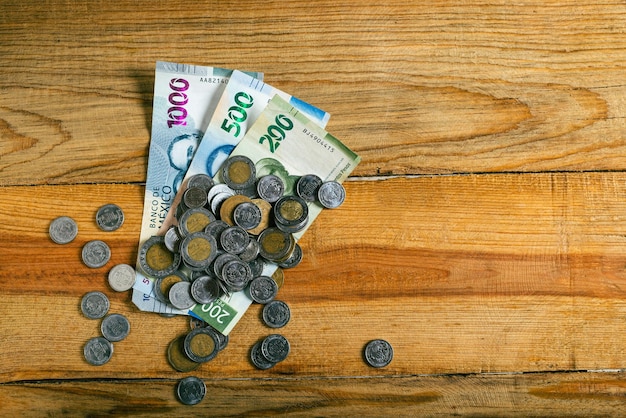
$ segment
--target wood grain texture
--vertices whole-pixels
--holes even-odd
[[[595,4],[567,1],[506,2],[392,1],[368,4],[351,0],[302,2],[201,2],[89,1],[40,3],[0,0],[0,416],[156,416],[205,415],[386,416],[444,415],[605,416],[623,413],[626,361],[626,141],[626,3],[616,0]],[[293,344],[289,359],[267,371],[257,371],[247,359],[252,344],[272,331],[261,324],[259,306],[254,305],[233,331],[228,349],[194,373],[207,383],[211,396],[196,408],[183,407],[174,397],[174,385],[181,376],[168,365],[164,350],[171,339],[189,330],[188,318],[167,318],[137,311],[127,293],[114,293],[105,282],[110,266],[136,260],[150,135],[155,60],[263,71],[267,82],[332,113],[327,129],[363,158],[346,185],[348,199],[341,208],[323,212],[301,241],[306,257],[301,265],[288,272],[279,296],[290,304],[294,318],[282,332]],[[112,310],[129,316],[132,334],[116,346],[112,362],[100,367],[89,366],[81,357],[85,340],[98,334],[99,321],[86,320],[78,309],[81,296],[91,290],[102,290],[111,298]],[[385,338],[394,345],[395,360],[385,369],[370,368],[361,359],[363,346],[372,338]],[[87,269],[79,259],[83,243],[102,238],[112,247],[112,260],[101,269]],[[111,233],[100,232],[93,219],[99,205],[112,202],[121,205],[127,217],[122,229]],[[74,216],[79,225],[78,239],[67,245],[53,244],[47,232],[50,221],[60,215]]]

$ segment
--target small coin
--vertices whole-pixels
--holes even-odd
[[[101,331],[103,336],[108,340],[112,342],[117,342],[123,340],[129,334],[130,328],[130,324],[127,318],[120,314],[110,314],[103,319],[101,325]]]
[[[199,378],[192,376],[188,376],[179,381],[176,387],[176,393],[180,402],[186,405],[195,405],[201,402],[205,396],[206,392],[206,387],[204,382]]]
[[[261,370],[266,370],[276,365],[276,362],[271,362],[264,357],[261,350],[261,346],[262,342],[258,341],[252,348],[250,353],[250,357],[252,362],[254,366]]]
[[[256,181],[256,170],[254,164],[250,158],[242,155],[238,155],[229,157],[222,166],[221,175],[222,175],[222,179],[226,185],[233,189],[247,189],[254,185]]]
[[[185,205],[189,208],[198,208],[202,207],[207,204],[207,192],[204,188],[200,187],[196,187],[192,186],[187,188],[183,193],[182,199]]]
[[[219,242],[219,238],[222,232],[230,226],[225,222],[221,220],[215,220],[205,227],[204,232],[205,232],[211,235],[215,238],[217,242]]]
[[[249,267],[250,266],[252,273],[252,277],[256,277],[262,275],[264,269],[266,265],[265,261],[262,257],[258,257],[248,262]]]
[[[252,229],[248,230],[248,233],[252,235],[259,235],[262,231],[266,229],[270,226],[272,210],[272,204],[260,198],[252,199],[252,201],[259,209],[261,213],[261,219],[258,226]]]
[[[162,302],[166,303],[170,303],[169,298],[169,292],[172,286],[176,283],[180,282],[184,280],[179,272],[176,272],[172,274],[161,278],[157,278],[154,283],[154,291],[156,298]]]
[[[215,276],[221,279],[222,277],[222,271],[225,264],[230,261],[239,259],[237,256],[229,253],[222,253],[216,257],[213,263],[213,272]]]
[[[215,215],[208,210],[202,207],[188,209],[179,217],[178,231],[180,236],[183,237],[193,233],[202,231],[212,222],[216,220]]]
[[[109,285],[114,291],[121,292],[126,291],[132,288],[135,282],[136,274],[135,269],[131,266],[127,264],[118,264],[111,269],[108,274],[108,281]]]
[[[234,216],[234,211],[236,207],[240,204],[245,202],[250,203],[251,199],[248,197],[243,195],[238,194],[229,197],[221,204],[219,213],[220,215],[220,219],[228,224],[228,225],[233,226],[235,225]]]
[[[168,344],[167,353],[167,358],[170,365],[176,370],[180,372],[188,372],[192,371],[196,369],[200,366],[200,363],[195,362],[188,358],[184,351],[183,343],[184,345],[185,334],[174,339]]]
[[[184,238],[180,247],[180,252],[185,265],[194,270],[203,270],[209,267],[212,261],[217,255],[218,248],[216,240],[210,234],[206,233],[202,230],[191,234]]]
[[[177,226],[171,226],[164,235],[164,243],[167,249],[172,252],[178,252],[180,243],[180,237]]]
[[[275,227],[270,227],[265,230],[258,236],[259,248],[259,254],[268,261],[273,261],[277,262],[286,260],[289,256],[295,247],[295,241],[292,235]]]
[[[102,206],[97,210],[96,217],[96,222],[100,228],[104,231],[114,231],[120,228],[124,221],[124,214],[121,208],[114,204],[107,204]]]
[[[233,212],[233,217],[234,223],[247,231],[256,228],[261,222],[262,218],[262,214],[260,209],[257,205],[252,202],[243,202],[236,206]]]
[[[181,281],[172,285],[168,293],[168,298],[171,304],[176,308],[181,310],[185,310],[190,308],[196,304],[192,297],[190,292],[191,282]]]
[[[193,361],[200,363],[204,363],[213,359],[218,353],[219,342],[214,332],[208,328],[195,328],[186,335],[184,342],[184,350],[187,356]]]
[[[206,174],[199,173],[191,176],[187,182],[187,188],[196,187],[202,188],[205,192],[205,194],[213,187],[214,183],[212,178]]]
[[[227,252],[233,254],[239,254],[243,252],[246,248],[249,242],[250,238],[246,230],[238,226],[231,226],[223,231],[220,235],[220,243],[223,249]]]
[[[393,349],[390,343],[382,339],[371,340],[365,347],[364,352],[364,357],[366,361],[370,366],[378,368],[387,366],[391,362],[393,358]]]
[[[110,303],[108,297],[104,293],[97,291],[93,291],[85,294],[81,301],[81,310],[85,317],[92,319],[98,319],[104,317],[107,313],[110,307]]]
[[[66,244],[74,240],[78,232],[78,228],[76,222],[71,218],[66,216],[62,216],[55,219],[50,223],[49,228],[49,235],[52,241],[58,244]]]
[[[284,262],[279,263],[279,267],[286,269],[293,268],[300,264],[303,258],[303,252],[299,244],[296,243],[293,251],[289,257]]]
[[[165,245],[165,239],[161,236],[153,236],[147,240],[141,247],[139,251],[139,265],[145,274],[150,277],[158,278],[167,276],[174,273],[178,269],[181,259],[181,254],[171,252]]]
[[[251,299],[256,302],[260,304],[266,304],[274,299],[278,291],[278,287],[275,281],[271,277],[265,276],[258,276],[250,282],[249,290]]]
[[[221,278],[226,287],[230,291],[235,292],[243,290],[248,284],[252,278],[252,272],[250,266],[245,262],[237,258],[228,262],[223,266],[222,271]]]
[[[105,265],[109,261],[111,256],[111,252],[109,246],[102,241],[98,240],[93,240],[88,242],[83,246],[82,251],[82,260],[84,264],[91,268],[99,268]]]
[[[264,199],[266,201],[271,203],[275,202],[282,197],[285,191],[285,185],[282,179],[277,176],[272,174],[268,174],[261,177],[257,182],[257,192],[260,198]]]
[[[242,253],[239,254],[240,259],[244,261],[249,262],[257,258],[259,251],[259,242],[255,239],[250,239],[248,244]]]
[[[263,339],[261,343],[261,350],[262,354],[268,361],[276,363],[285,360],[288,355],[290,351],[290,345],[288,340],[283,336],[279,334],[271,334]]]
[[[318,191],[318,199],[320,203],[323,206],[330,209],[339,207],[344,201],[346,195],[344,187],[339,183],[335,181],[328,181],[323,183],[320,187]]]
[[[98,366],[107,363],[111,359],[113,352],[113,345],[110,341],[103,337],[94,337],[87,341],[84,347],[84,357],[89,364]]]
[[[192,298],[198,303],[203,304],[208,304],[217,298],[220,294],[220,288],[217,280],[211,277],[207,276],[203,276],[196,279],[192,282],[190,290]]]
[[[268,326],[272,328],[280,328],[284,326],[289,322],[290,318],[290,309],[288,305],[284,302],[279,300],[274,300],[264,305],[262,312],[262,316],[264,323]]]
[[[299,178],[296,184],[296,194],[306,201],[310,202],[314,202],[317,200],[317,196],[319,188],[323,182],[319,176],[312,174],[308,174]]]

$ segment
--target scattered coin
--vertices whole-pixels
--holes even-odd
[[[168,293],[168,298],[171,304],[176,308],[182,310],[186,310],[192,307],[196,303],[191,296],[190,290],[191,284],[190,282],[182,281],[172,285]]]
[[[206,393],[206,384],[200,379],[193,376],[183,378],[179,381],[176,387],[176,393],[180,402],[186,405],[196,405],[202,401]]]
[[[251,159],[242,155],[238,155],[229,157],[222,166],[221,172],[224,183],[234,190],[251,188],[256,182],[256,171],[255,166]]]
[[[285,191],[285,185],[282,179],[277,176],[272,174],[268,174],[261,177],[257,182],[257,192],[260,198],[266,201],[271,203],[275,202],[282,197]]]
[[[107,363],[111,359],[113,352],[113,345],[110,341],[103,337],[94,337],[87,341],[84,347],[84,357],[89,364],[98,366]]]
[[[107,244],[100,240],[93,240],[88,242],[83,246],[82,253],[82,259],[85,265],[91,268],[99,268],[105,265],[110,260],[111,254],[110,248]]]
[[[179,272],[175,272],[175,273],[161,278],[157,278],[154,283],[154,287],[153,287],[156,298],[162,302],[170,304],[169,296],[169,292],[172,286],[176,283],[180,282],[184,280],[181,274],[176,274]]]
[[[284,273],[283,269],[279,267],[276,270],[271,276],[272,278],[276,283],[279,290],[284,284]]]
[[[234,211],[237,206],[242,203],[250,203],[251,199],[247,196],[237,194],[227,198],[220,206],[219,215],[220,219],[228,224],[228,225],[233,226],[235,225],[234,216]]]
[[[333,181],[328,181],[323,183],[320,187],[318,191],[318,199],[321,204],[326,208],[330,209],[339,207],[343,203],[345,199],[345,190],[343,186],[339,182]]]
[[[270,227],[263,231],[258,237],[259,247],[259,254],[268,261],[283,261],[287,259],[295,247],[295,241],[292,235],[286,232],[282,231],[275,227]]]
[[[285,360],[288,355],[290,351],[290,345],[288,340],[283,336],[279,334],[271,334],[263,339],[261,343],[261,352],[263,356],[270,362],[277,363]]]
[[[250,239],[248,244],[242,253],[239,254],[239,258],[244,261],[249,262],[257,258],[259,254],[259,242],[255,239]]]
[[[184,345],[185,334],[172,340],[169,344],[167,350],[167,358],[170,365],[176,370],[180,372],[189,372],[197,369],[201,363],[195,362],[188,358],[184,352],[183,343]]]
[[[378,368],[385,367],[392,361],[393,357],[393,349],[390,343],[382,339],[371,340],[365,347],[364,352],[364,357],[366,361],[370,366]]]
[[[317,196],[319,188],[323,182],[319,176],[312,174],[307,174],[299,178],[296,184],[296,194],[306,201],[310,202],[314,202],[317,200]]]
[[[268,202],[260,198],[256,198],[251,200],[259,209],[261,213],[261,219],[258,226],[254,228],[248,230],[248,233],[252,235],[258,235],[264,230],[270,226],[272,209],[272,205]]]
[[[111,288],[115,291],[119,292],[123,292],[131,289],[135,282],[136,274],[135,269],[131,266],[127,264],[118,264],[111,269],[108,274],[108,282]]]
[[[107,316],[102,320],[101,327],[101,331],[103,336],[108,340],[112,342],[117,342],[123,340],[129,334],[130,328],[130,324],[127,318],[123,315],[114,313]]]
[[[290,318],[290,309],[288,305],[284,302],[279,300],[273,300],[266,304],[263,308],[262,312],[262,316],[264,323],[268,326],[272,328],[280,328],[285,326],[289,322]]]
[[[274,299],[278,291],[278,287],[275,281],[271,277],[265,276],[259,276],[250,281],[249,291],[251,299],[256,302],[260,304],[265,304],[269,302]]]
[[[171,226],[164,235],[164,243],[167,249],[172,252],[178,252],[180,243],[180,237],[177,226]]]
[[[284,196],[275,203],[274,210],[274,218],[277,227],[285,232],[294,233],[301,231],[307,225],[309,218],[309,211],[305,200],[297,196]]]
[[[121,208],[114,204],[106,204],[101,207],[97,210],[96,217],[96,222],[100,228],[104,231],[114,231],[120,228],[124,221],[124,214]]]
[[[183,347],[186,354],[191,360],[200,363],[204,363],[213,359],[218,353],[219,342],[214,332],[208,328],[196,328],[188,333],[185,338]]]
[[[219,242],[219,238],[222,232],[230,226],[225,222],[220,219],[221,220],[216,220],[208,224],[205,228],[204,232],[208,233],[209,234],[215,238],[217,242]]]
[[[252,348],[250,353],[250,357],[252,362],[254,366],[261,370],[266,370],[275,366],[277,364],[268,360],[264,357],[261,350],[261,346],[262,342],[258,341]]]
[[[245,262],[238,258],[227,262],[223,267],[221,277],[223,282],[228,290],[234,292],[244,290],[252,278],[252,274],[250,266]]]
[[[110,307],[110,303],[108,297],[104,293],[97,291],[93,291],[85,294],[81,301],[81,310],[85,317],[92,319],[98,319],[104,317],[108,312]]]
[[[52,241],[58,244],[66,244],[74,240],[78,232],[78,228],[76,222],[71,218],[66,216],[62,216],[55,219],[50,223],[49,228],[49,235]]]

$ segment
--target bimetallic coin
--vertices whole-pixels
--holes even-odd
[[[268,326],[272,328],[280,328],[285,326],[289,322],[290,318],[290,309],[288,305],[284,302],[279,300],[274,300],[264,305],[262,312],[262,316],[264,323]]]
[[[280,362],[286,359],[290,351],[290,345],[288,340],[283,336],[279,334],[271,334],[263,339],[261,343],[261,350],[262,354],[268,361],[276,363]]]
[[[200,366],[200,363],[195,362],[188,358],[184,351],[183,343],[184,344],[185,335],[178,337],[174,339],[168,344],[167,353],[167,358],[170,365],[176,370],[180,372],[188,372],[192,371],[196,369]]]
[[[55,219],[50,223],[49,228],[49,235],[52,241],[58,244],[66,244],[74,240],[78,232],[78,228],[76,222],[71,218],[66,216],[62,216]]]
[[[312,174],[308,174],[299,178],[296,184],[296,191],[297,195],[303,199],[308,202],[314,202],[317,200],[317,196],[319,188],[323,182],[319,176]]]
[[[260,304],[265,304],[273,300],[278,292],[278,287],[275,281],[271,277],[265,276],[259,276],[250,281],[249,291],[251,299],[256,302]]]
[[[117,342],[123,340],[129,334],[130,328],[130,324],[127,318],[120,314],[110,314],[103,319],[101,325],[101,331],[103,336],[108,340],[112,342]]]
[[[393,349],[390,343],[384,340],[380,339],[370,341],[365,347],[364,352],[364,357],[366,361],[370,366],[378,368],[387,366],[391,362],[393,358]]]
[[[191,286],[190,282],[182,281],[172,285],[170,289],[168,294],[168,298],[171,304],[176,308],[182,310],[186,310],[194,306],[195,302],[191,296],[190,290]]]
[[[213,359],[218,353],[219,342],[214,331],[208,328],[195,328],[186,335],[183,346],[186,354],[191,360],[200,363],[204,363]]]
[[[250,355],[251,361],[255,367],[261,370],[266,370],[272,368],[277,364],[275,362],[271,362],[264,357],[261,350],[261,346],[262,342],[259,341],[252,347]]]
[[[235,259],[227,262],[222,269],[221,280],[229,291],[235,292],[243,290],[248,284],[252,278],[252,274],[249,264],[239,259]]]
[[[270,227],[265,230],[258,236],[259,248],[259,254],[264,258],[269,261],[279,262],[287,259],[295,247],[295,241],[292,235],[275,227]]]
[[[223,249],[227,252],[233,254],[239,254],[243,252],[246,248],[249,242],[250,238],[246,230],[238,226],[231,226],[223,231],[220,236],[220,243]]]
[[[202,207],[207,204],[207,191],[200,187],[188,187],[183,193],[182,199],[185,204],[188,208],[197,208]]]
[[[186,266],[193,270],[204,270],[208,268],[213,260],[217,256],[218,246],[216,240],[210,234],[200,231],[191,234],[184,238],[180,247],[180,252],[183,260]]]
[[[261,211],[258,206],[251,202],[244,202],[236,206],[233,212],[233,217],[234,223],[247,231],[256,228],[260,223],[262,219],[262,215]]]
[[[308,222],[309,216],[309,209],[305,200],[297,196],[285,196],[275,203],[274,208],[274,218],[277,227],[286,232],[293,233],[298,232],[304,228]]]
[[[300,264],[303,258],[303,253],[300,246],[297,242],[292,253],[285,261],[279,263],[279,267],[286,269],[293,268]]]
[[[196,279],[192,282],[190,290],[192,298],[198,303],[202,304],[206,304],[210,303],[218,297],[220,296],[220,288],[217,280],[212,278],[208,276],[203,276]]]
[[[275,202],[283,196],[285,189],[285,185],[282,179],[277,176],[272,174],[268,174],[261,177],[257,182],[257,192],[260,198],[264,199],[266,201],[271,203]]]
[[[121,208],[114,204],[106,204],[101,207],[97,210],[96,217],[96,222],[100,228],[104,231],[114,231],[120,228],[124,221],[124,214]]]
[[[164,277],[174,273],[180,265],[181,257],[179,253],[173,253],[165,247],[164,237],[160,236],[153,236],[147,240],[141,247],[139,251],[139,266],[147,276],[155,278]]]
[[[181,237],[184,237],[193,233],[202,231],[212,222],[216,220],[215,215],[208,210],[202,207],[197,208],[192,208],[183,213],[179,218],[178,231]]]
[[[180,240],[180,236],[178,232],[178,226],[171,226],[164,235],[164,244],[168,250],[174,253],[179,251]]]
[[[108,297],[104,293],[97,291],[93,291],[85,294],[81,301],[81,310],[85,317],[92,319],[98,319],[104,317],[107,313],[110,307],[110,303]]]
[[[84,347],[84,356],[87,362],[93,365],[99,366],[104,364],[108,362],[111,358],[113,354],[113,345],[110,341],[103,337],[94,337],[87,341]]]
[[[345,199],[345,190],[343,186],[338,182],[334,181],[328,181],[323,183],[320,187],[318,191],[318,199],[320,203],[323,206],[330,209],[339,207],[343,203]]]
[[[104,266],[109,261],[111,256],[111,252],[109,246],[102,241],[98,240],[93,240],[88,242],[83,246],[82,251],[82,260],[84,264],[91,268],[99,268]]]
[[[201,402],[205,396],[206,392],[206,387],[204,382],[200,379],[193,376],[183,378],[179,381],[176,387],[176,394],[180,402],[186,405],[195,405]]]
[[[248,189],[256,183],[256,170],[254,164],[250,158],[242,155],[230,156],[225,162],[222,167],[221,173],[223,182],[232,189]]]
[[[135,282],[136,277],[136,273],[135,269],[131,266],[127,264],[118,264],[111,269],[108,274],[108,282],[110,287],[115,291],[119,292],[123,292],[131,289]]]

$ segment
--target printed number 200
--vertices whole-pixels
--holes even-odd
[[[229,316],[231,314],[220,306],[211,302],[210,304],[206,304],[202,305],[201,310],[204,312],[208,313],[209,317],[213,318],[220,324],[224,324],[223,319]]]

